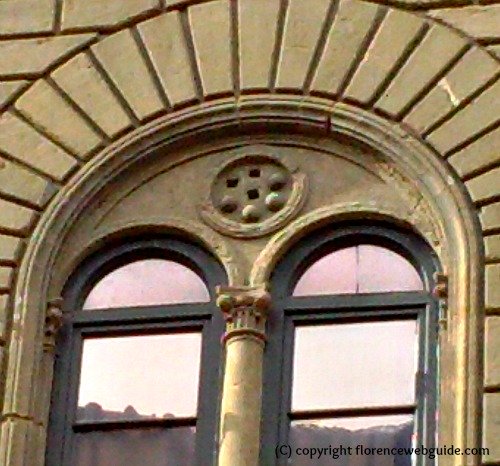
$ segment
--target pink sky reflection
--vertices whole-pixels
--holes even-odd
[[[357,293],[404,291],[423,290],[423,284],[415,268],[404,258],[398,254],[388,249],[372,245],[361,245],[338,250],[324,256],[312,264],[299,279],[292,295],[298,296]]]
[[[292,410],[350,408],[411,404],[414,400],[415,376],[418,350],[417,343],[418,337],[416,321],[389,321],[383,322],[323,325],[300,327],[296,329],[294,364],[294,376],[292,400]]]
[[[413,403],[417,354],[417,326],[415,321],[392,321],[371,323],[324,325],[298,328],[296,333],[292,403],[294,410],[323,409],[404,404]],[[86,339],[84,343],[79,406],[95,401],[106,410],[122,411],[130,404],[141,414],[162,416],[166,413],[182,416],[196,415],[201,342],[199,333]],[[393,252],[377,246],[363,245],[336,251],[318,260],[301,277],[294,291],[294,296],[352,293],[420,290],[423,286],[417,272],[407,260]],[[112,272],[101,280],[87,297],[84,309],[92,309],[209,301],[209,293],[204,283],[196,273],[181,264],[161,259],[148,259],[131,263]],[[403,422],[403,416],[380,421],[376,418],[346,421],[349,428],[366,427],[372,422]],[[332,420],[333,425],[340,426],[340,421]]]
[[[178,416],[196,416],[201,344],[201,335],[197,333],[178,334],[103,338],[94,338],[84,340],[79,398],[78,406],[84,406],[91,402],[96,402],[105,410],[122,412],[129,404],[142,415],[156,414],[158,418],[168,413]]]
[[[87,297],[84,305],[84,309],[112,308],[117,307],[166,304],[173,303],[206,302],[210,300],[208,291],[205,284],[197,274],[184,265],[171,261],[160,259],[148,259],[130,263],[113,271],[104,277],[93,289]]]

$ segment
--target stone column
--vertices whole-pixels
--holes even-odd
[[[217,303],[224,315],[226,323],[226,332],[223,339],[226,354],[223,390],[220,419],[219,457],[218,466],[257,466],[259,461],[262,379],[263,354],[265,343],[265,325],[271,297],[263,287],[217,287],[218,296]]]

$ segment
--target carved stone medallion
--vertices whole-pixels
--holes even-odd
[[[236,237],[255,237],[262,236],[275,230],[290,220],[300,209],[304,203],[306,191],[306,179],[304,174],[296,173],[277,157],[260,154],[248,154],[234,158],[220,168],[213,181],[206,202],[202,205],[201,214],[203,220],[213,228],[223,234]]]

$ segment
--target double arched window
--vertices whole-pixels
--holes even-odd
[[[59,336],[55,369],[55,386],[53,392],[47,466],[123,466],[211,464],[215,461],[217,412],[220,389],[221,336],[224,328],[221,317],[213,305],[215,285],[225,282],[225,274],[216,260],[195,245],[172,238],[158,238],[122,243],[85,261],[68,283],[64,295],[64,325]]]
[[[290,445],[292,453],[301,448],[343,448],[334,464],[351,464],[354,456],[358,465],[370,465],[375,455],[368,452],[374,448],[408,448],[419,443],[431,448],[435,442],[437,368],[437,314],[436,302],[431,293],[437,262],[428,245],[406,231],[375,225],[351,224],[321,231],[302,241],[278,264],[271,280],[274,310],[268,322],[269,339],[265,364],[261,464],[290,464],[285,454],[276,461],[276,445]],[[411,464],[411,455],[388,455],[379,459],[377,464]],[[324,458],[307,463],[305,458],[296,457],[296,464],[330,464],[333,458],[325,452]],[[416,459],[421,464],[426,461],[424,456]]]
[[[324,229],[297,243],[278,263],[270,281],[272,305],[267,324],[262,406],[261,465],[331,464],[331,456],[308,463],[302,458],[276,458],[277,445],[290,445],[292,449],[344,447],[344,459],[335,458],[335,464],[348,464],[352,456],[357,454],[359,466],[369,465],[369,448],[408,448],[422,443],[429,448],[435,444],[437,368],[437,306],[431,292],[434,272],[438,269],[437,260],[428,245],[408,231],[377,224],[353,223]],[[86,259],[68,282],[64,294],[64,324],[58,340],[47,466],[179,466],[216,464],[223,360],[221,338],[224,332],[222,314],[214,305],[214,290],[226,281],[224,271],[215,258],[196,245],[171,237],[125,241]],[[380,464],[411,464],[411,455],[404,454],[382,459]],[[429,460],[418,456],[418,465]]]

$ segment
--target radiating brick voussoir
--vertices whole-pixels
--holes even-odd
[[[429,134],[426,139],[441,153],[448,153],[479,133],[484,129],[496,123],[499,118],[497,106],[493,103],[500,101],[500,81],[497,80],[494,84],[490,86],[457,113]]]
[[[493,58],[482,48],[473,45],[460,59],[413,108],[404,119],[405,123],[412,127],[418,132],[426,132],[429,128],[456,108],[485,85],[500,71],[499,62]]]
[[[496,261],[494,262],[500,261],[500,235],[492,235],[484,237],[484,241],[485,255],[486,261],[491,262]]]
[[[6,35],[10,36],[20,34],[48,33],[53,31],[54,26],[56,1],[52,0],[5,0],[0,2],[0,35]]]
[[[312,81],[311,90],[329,93],[337,94],[364,43],[367,39],[369,32],[382,8],[378,5],[366,2],[354,2],[350,0],[340,0],[332,26],[326,38],[325,46]],[[344,39],[349,36],[348,42]]]
[[[498,196],[499,192],[500,167],[497,167],[469,180],[465,182],[465,184],[473,201],[483,203],[495,198]]]
[[[38,80],[16,103],[16,108],[20,111],[30,120],[41,128],[49,135],[79,156],[83,158],[102,143],[102,139],[76,111],[65,101],[63,97],[44,80]]]
[[[28,85],[29,81],[23,80],[17,80],[15,81],[8,81],[0,82],[0,109],[14,99],[16,95],[23,91],[21,90]]]
[[[489,204],[482,207],[480,211],[479,216],[483,230],[487,230],[500,229],[500,202],[494,202],[496,203]]]
[[[413,44],[424,25],[423,19],[413,14],[393,9],[390,9],[372,40],[345,92],[345,96],[360,102],[368,102],[374,98],[378,90],[390,75],[400,59]]]
[[[464,177],[494,164],[496,165],[500,160],[500,128],[487,133],[461,150],[453,154],[448,160],[460,176]]]
[[[137,27],[143,41],[152,64],[170,103],[174,105],[197,98],[195,81],[191,67],[188,45],[184,37],[183,28],[180,15],[176,10],[144,22]]]
[[[0,198],[0,230],[9,231],[18,234],[26,234],[32,223],[37,213],[36,211],[5,200]]]
[[[6,112],[0,118],[0,150],[17,160],[32,167],[48,176],[57,180],[63,179],[68,172],[73,169],[76,164],[76,159],[38,132],[29,124],[19,118],[10,112]]]
[[[14,267],[12,266],[2,265],[4,266],[0,266],[0,290],[5,290],[11,287],[12,281],[14,274]]]
[[[433,24],[424,38],[417,46],[401,69],[392,80],[389,86],[378,100],[375,106],[389,114],[398,115],[459,53],[468,44],[465,39],[441,25]]]
[[[148,69],[144,58],[130,30],[126,29],[107,37],[90,48],[94,53],[111,80],[128,104],[137,118],[141,120],[148,118],[164,109],[164,106],[155,83]]]
[[[39,207],[43,207],[46,203],[53,193],[53,189],[48,181],[30,170],[0,157],[0,195],[26,202]]]
[[[30,39],[21,39],[0,41],[0,79],[3,77],[39,77],[57,63],[63,60],[70,55],[83,48],[90,43],[95,40],[95,34],[77,34],[79,35],[61,36],[56,36],[44,38]]]
[[[0,234],[0,261],[5,262],[16,262],[18,259],[19,248],[22,246],[22,239],[18,237],[12,236],[5,234]]]
[[[495,4],[489,5],[473,5],[460,8],[450,8],[438,9],[428,12],[429,16],[439,19],[451,25],[464,32],[470,36],[480,40],[493,39],[498,38],[500,34],[499,28],[500,20],[500,5]]]
[[[307,3],[300,0],[291,0],[289,3],[289,10],[285,20],[283,41],[278,68],[276,82],[276,87],[281,88],[301,88],[304,84],[307,72],[317,43],[319,39],[323,24],[330,4],[330,0],[309,0]]]
[[[60,67],[52,74],[52,78],[68,95],[110,138],[131,126],[131,121],[110,88],[101,76],[87,55],[82,52]]]
[[[81,29],[88,30],[114,29],[130,21],[139,16],[159,10],[160,5],[158,0],[108,0],[104,1],[100,0],[65,0],[63,4],[62,17],[62,30],[77,30]]]
[[[188,10],[189,19],[195,50],[195,54],[204,93],[208,95],[231,92],[234,90],[231,63],[231,45],[230,2],[226,0],[216,0],[192,6]]]
[[[245,90],[269,87],[273,53],[276,39],[278,18],[280,5],[279,0],[240,0],[239,17],[240,73],[241,88]]]

